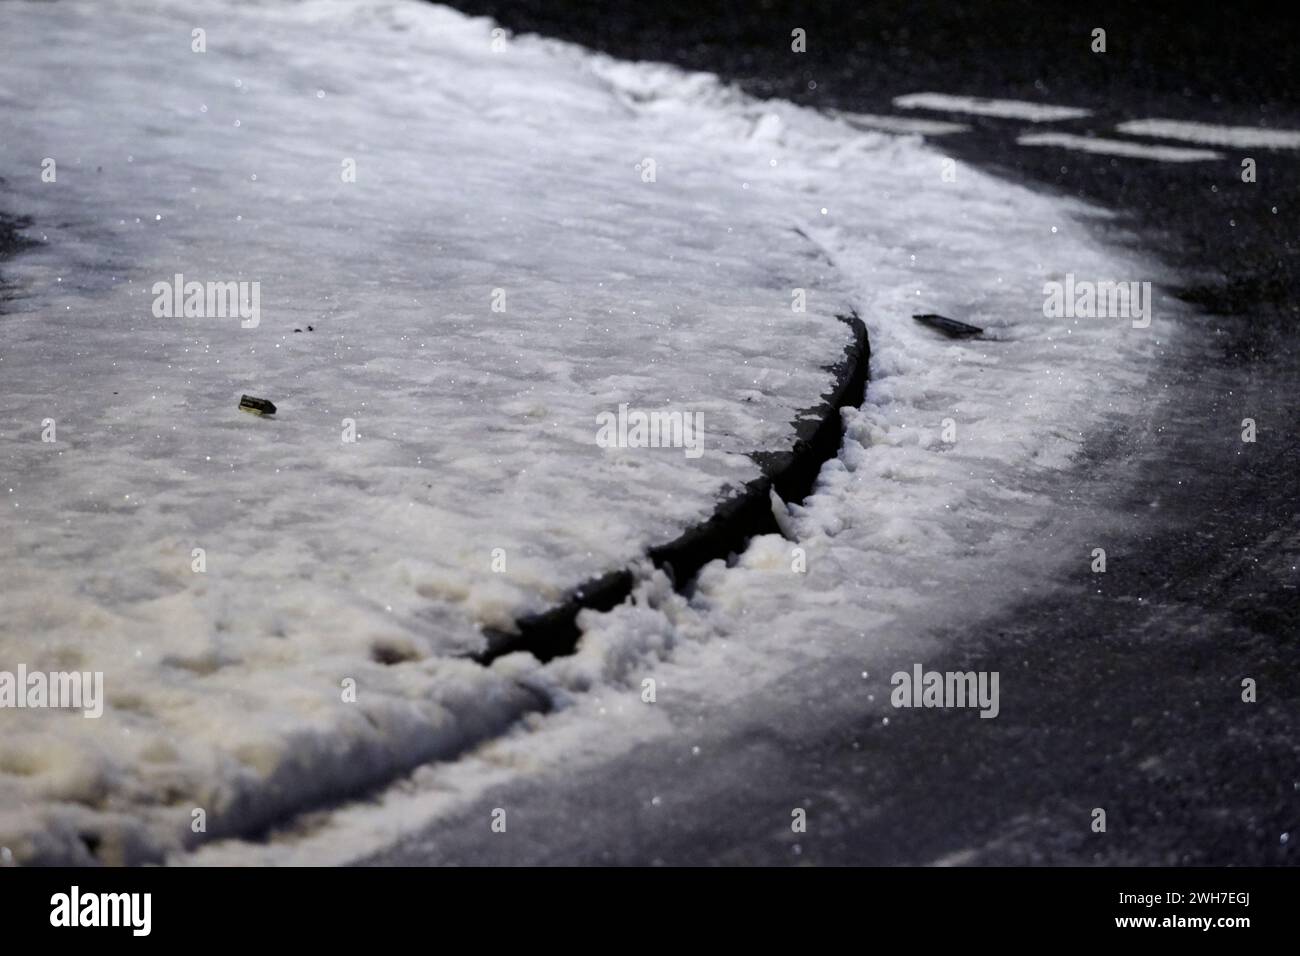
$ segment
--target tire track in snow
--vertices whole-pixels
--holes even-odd
[[[795,419],[796,439],[789,451],[753,453],[762,470],[761,476],[746,483],[738,492],[723,499],[710,517],[668,543],[648,550],[647,556],[655,567],[666,570],[680,592],[687,592],[698,571],[709,562],[742,550],[754,536],[779,532],[770,497],[774,493],[784,501],[802,501],[811,492],[822,466],[839,452],[844,433],[840,408],[860,406],[865,396],[870,350],[866,326],[855,313],[840,317],[853,334],[841,360],[828,368],[836,377],[821,403]],[[543,662],[572,653],[582,635],[575,618],[584,609],[608,611],[628,598],[636,581],[634,570],[624,568],[606,573],[574,589],[560,604],[548,611],[517,620],[517,633],[489,632],[490,649],[474,658],[485,665],[508,653],[525,650]]]

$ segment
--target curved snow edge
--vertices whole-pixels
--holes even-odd
[[[712,516],[666,544],[650,548],[646,553],[655,566],[666,571],[678,590],[685,590],[706,563],[741,551],[750,538],[779,531],[771,507],[772,491],[786,501],[803,501],[811,492],[824,463],[838,455],[845,431],[840,408],[861,406],[865,397],[871,348],[865,324],[854,311],[838,319],[850,327],[851,337],[839,362],[825,368],[834,375],[834,383],[817,406],[802,411],[793,423],[797,437],[787,451],[752,453],[762,474],[720,501]],[[584,609],[607,611],[627,600],[636,579],[632,569],[622,568],[594,578],[571,590],[559,604],[544,612],[523,617],[515,622],[516,632],[485,631],[490,648],[473,659],[485,665],[506,654],[525,650],[543,662],[573,653],[581,634],[575,618]]]

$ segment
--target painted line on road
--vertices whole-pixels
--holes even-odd
[[[1023,120],[1038,123],[1081,118],[1092,114],[1087,109],[1006,99],[992,99],[927,92],[903,95],[892,100],[895,106],[907,109],[922,109]]]
[[[1222,154],[1211,150],[1155,145],[1053,132],[1020,135],[1017,139],[1018,145],[1033,146],[1051,146],[1097,154],[1119,156],[1165,162],[1189,162],[1222,159]]]
[[[1278,149],[1300,149],[1300,131],[1281,129],[1277,130],[1255,127],[1223,126],[1197,122],[1162,119],[1145,119],[1124,122],[1118,125],[1116,130],[1125,134],[1179,140],[1226,147],[1254,147]]]
[[[867,114],[832,110],[830,114],[835,116],[854,128],[867,131],[878,131],[899,134],[918,134],[924,136],[937,136],[970,131],[970,127],[964,124],[945,121],[875,114]]]

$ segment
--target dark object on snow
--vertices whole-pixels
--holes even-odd
[[[307,326],[307,331],[310,332],[314,331],[314,327],[310,325]],[[301,333],[303,330],[299,328],[295,328],[293,331],[296,333]]]
[[[971,337],[982,334],[984,329],[935,314],[913,315],[913,319],[954,338]]]
[[[274,415],[276,412],[276,406],[268,400],[246,395],[242,395],[239,405],[240,410],[253,414],[261,416]]]

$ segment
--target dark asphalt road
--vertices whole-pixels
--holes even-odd
[[[484,795],[483,806],[509,805],[528,841],[484,840],[480,805],[375,859],[387,863],[925,863],[947,858],[978,863],[1294,864],[1300,835],[1300,432],[1296,412],[1300,367],[1296,205],[1300,176],[1294,151],[1225,151],[1224,162],[1161,163],[1015,145],[1022,123],[962,117],[974,130],[936,143],[958,161],[1113,209],[1135,248],[1157,255],[1184,277],[1180,296],[1200,309],[1180,354],[1164,371],[1162,411],[1090,449],[1090,468],[1129,470],[1129,500],[1099,502],[1084,488],[1062,505],[1084,521],[1103,504],[1126,519],[1102,583],[1085,568],[999,619],[967,623],[941,636],[955,651],[947,667],[1007,669],[1018,662],[1016,698],[985,733],[966,733],[959,714],[939,711],[880,730],[859,700],[858,662],[843,661],[820,676],[823,691],[796,713],[772,713],[742,731],[707,741],[708,762],[673,755],[671,744],[637,750],[610,766],[545,778]],[[1300,129],[1300,81],[1293,27],[1248,8],[1168,3],[1061,13],[1030,3],[756,4],[615,2],[578,12],[545,2],[462,2],[460,10],[494,15],[511,29],[546,33],[631,58],[664,60],[730,77],[754,93],[861,112],[894,113],[892,97],[917,90],[1006,97],[1091,108],[1096,115],[1052,128],[1105,135],[1121,120],[1154,117]],[[816,825],[796,838],[785,822],[795,805],[807,805]],[[1108,834],[1093,834],[1079,823],[1096,805],[1108,808]],[[1108,53],[1089,53],[1086,39],[1096,25],[1108,29]],[[1259,683],[1259,703],[1242,704],[1239,681],[1249,675]],[[1244,416],[1259,421],[1259,441],[1245,446],[1238,433]],[[809,54],[789,52],[790,29],[808,30]],[[1240,181],[1241,155],[1259,162],[1258,183]]]

